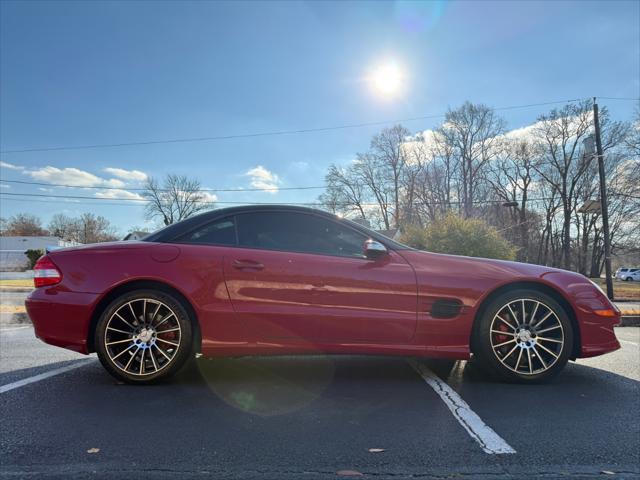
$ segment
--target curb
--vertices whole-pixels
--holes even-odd
[[[626,327],[630,327],[628,326],[635,327],[640,326],[640,315],[635,315],[631,316],[623,316],[619,325],[619,326]]]
[[[10,313],[0,313],[0,326],[10,326],[31,325],[31,322],[27,314],[22,312],[9,314]]]
[[[0,286],[0,293],[3,292],[30,292],[35,289],[32,287],[24,287],[18,286],[14,287],[10,286]]]

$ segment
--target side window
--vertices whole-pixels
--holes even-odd
[[[199,244],[222,245],[236,245],[236,235],[234,217],[229,217],[220,219],[207,224],[178,238],[178,242],[182,243]]]
[[[239,245],[252,248],[320,254],[356,258],[364,258],[363,247],[367,237],[358,232],[333,221],[314,215],[292,212],[259,212],[237,215]]]

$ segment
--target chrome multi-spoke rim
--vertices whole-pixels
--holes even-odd
[[[491,346],[495,355],[502,365],[514,372],[524,375],[532,375],[541,373],[551,368],[560,358],[564,345],[564,330],[561,322],[555,311],[547,305],[537,300],[525,298],[521,298],[509,302],[499,309],[492,321],[490,329]]]
[[[110,360],[117,368],[130,375],[141,376],[154,374],[170,365],[180,347],[181,341],[181,328],[177,317],[172,309],[162,302],[148,298],[142,298],[127,302],[118,308],[108,320],[104,336],[104,345]]]

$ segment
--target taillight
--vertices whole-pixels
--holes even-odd
[[[56,285],[62,281],[62,274],[58,268],[48,256],[44,255],[38,259],[34,267],[34,284],[36,288],[46,286]]]

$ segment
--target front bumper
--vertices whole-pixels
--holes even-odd
[[[614,317],[603,317],[583,310],[578,312],[578,322],[580,330],[581,342],[580,357],[584,358],[596,356],[615,351],[621,347],[619,342],[615,334],[614,327],[620,324],[621,320],[620,314]]]

